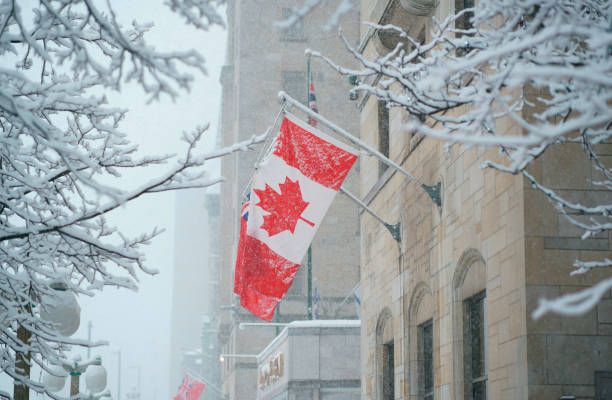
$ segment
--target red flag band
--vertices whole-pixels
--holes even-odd
[[[289,288],[304,256],[329,206],[357,157],[355,151],[294,117],[286,117],[282,123],[279,135],[273,144],[273,151],[260,165],[253,179],[249,205],[241,218],[241,232],[237,257],[234,292],[240,295],[242,305],[261,318],[270,321],[277,305]],[[246,232],[243,228],[242,224],[246,224]]]

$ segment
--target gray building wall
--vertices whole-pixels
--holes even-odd
[[[264,373],[273,357],[282,362],[282,373],[280,377],[276,376],[268,382],[260,381],[257,390],[257,400],[267,400],[286,399],[290,400],[309,399],[332,400],[336,399],[355,400],[360,399],[360,321],[297,321],[287,326],[258,356],[258,365],[260,378]]]
[[[351,57],[334,31],[322,30],[332,10],[327,7],[308,16],[304,22],[303,34],[291,35],[275,31],[273,23],[283,18],[284,8],[299,6],[298,2],[232,0],[228,2],[228,44],[226,64],[221,79],[223,86],[222,114],[220,127],[223,145],[228,145],[264,132],[272,123],[280,107],[276,94],[283,89],[306,104],[307,89],[305,48],[318,50],[347,65],[351,65]],[[224,158],[222,162],[222,175],[228,179],[221,187],[221,222],[220,243],[221,259],[219,332],[223,353],[257,353],[266,346],[275,335],[275,328],[253,328],[238,330],[238,323],[242,321],[260,321],[238,305],[240,301],[232,295],[234,263],[239,232],[241,196],[253,173],[253,167],[259,152],[251,151]],[[359,281],[359,220],[356,206],[339,194],[330,209],[312,245],[313,287],[317,287],[321,296],[320,307],[321,318],[355,318],[355,308],[350,301],[342,302]],[[349,83],[317,60],[313,60],[312,68],[319,112],[357,136],[359,131],[359,115],[353,104],[347,100]],[[232,399],[247,399],[254,397],[256,380],[255,365],[247,359],[230,359],[222,367],[223,386]],[[278,319],[283,322],[307,318],[307,282],[305,270],[301,268],[292,287],[279,307]],[[358,38],[358,8],[344,16],[341,25],[350,42],[355,43]],[[345,185],[358,193],[358,172],[355,166]]]

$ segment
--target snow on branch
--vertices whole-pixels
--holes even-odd
[[[537,319],[550,312],[556,313],[561,315],[570,316],[576,316],[584,314],[594,307],[600,300],[607,293],[612,289],[612,278],[607,278],[593,286],[575,293],[567,294],[553,300],[541,299],[537,308],[532,314],[532,318]]]
[[[152,101],[163,95],[175,97],[192,86],[192,72],[205,73],[204,58],[194,50],[159,52],[144,39],[152,25],[134,22],[130,27],[122,28],[108,0],[106,9],[97,8],[103,3],[91,0],[40,0],[27,6],[11,0],[0,0],[0,56],[7,61],[0,68],[0,344],[0,370],[38,393],[46,392],[42,384],[19,370],[19,361],[46,368],[47,363],[60,363],[70,345],[88,346],[89,342],[62,337],[53,323],[40,317],[57,294],[50,283],[61,281],[70,291],[91,296],[107,285],[137,290],[139,273],[152,274],[157,272],[145,266],[142,248],[163,231],[156,228],[135,237],[127,237],[108,222],[107,215],[119,207],[141,196],[165,191],[206,187],[220,182],[223,178],[210,178],[203,169],[208,161],[238,151],[248,150],[264,140],[264,135],[206,154],[198,150],[198,143],[207,130],[205,126],[183,135],[187,149],[180,155],[136,156],[137,149],[119,127],[127,111],[107,104],[107,91],[120,91],[123,82],[135,82]],[[217,8],[224,0],[168,0],[167,5],[197,29],[224,24]],[[116,184],[124,171],[145,168],[164,164],[167,170],[156,178],[130,189],[120,189]]]
[[[612,3],[605,0],[556,1],[491,0],[477,2],[476,6],[431,22],[425,41],[418,41],[398,26],[370,24],[371,29],[397,38],[397,45],[386,53],[367,57],[340,33],[347,49],[359,64],[357,68],[347,69],[315,51],[309,51],[312,56],[320,58],[341,74],[358,78],[353,92],[364,97],[373,96],[407,113],[410,119],[403,127],[406,132],[417,132],[451,144],[500,148],[499,157],[485,161],[482,167],[494,169],[502,173],[521,174],[533,188],[543,193],[560,214],[583,233],[582,239],[605,233],[609,236],[612,226],[612,167],[607,150],[612,140]],[[551,187],[535,179],[531,171],[534,162],[544,154],[571,154],[571,159],[588,166],[593,173],[584,175],[585,182],[571,182],[567,188]],[[610,286],[609,279],[566,301],[553,302],[539,308],[537,315],[548,312],[583,312],[593,306],[601,296],[601,288]],[[605,268],[611,266],[605,252],[602,260],[576,261],[574,273],[584,273],[594,268]],[[588,199],[572,196],[571,185],[577,185],[592,192]],[[367,40],[377,40],[377,34]]]
[[[172,10],[185,18],[186,22],[200,29],[207,30],[213,25],[225,26],[223,19],[217,11],[219,6],[225,3],[225,0],[168,0],[165,4],[169,6]]]

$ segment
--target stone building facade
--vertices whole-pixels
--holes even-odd
[[[361,214],[361,280],[362,318],[361,343],[362,399],[511,399],[595,399],[596,393],[610,387],[612,374],[612,300],[609,292],[594,310],[575,318],[550,315],[534,321],[530,316],[540,297],[553,297],[592,285],[610,272],[592,272],[582,277],[569,277],[574,259],[610,259],[612,243],[608,233],[581,241],[581,232],[559,215],[543,194],[533,188],[521,177],[480,168],[483,161],[500,159],[496,150],[455,146],[447,152],[444,143],[399,131],[407,116],[396,107],[386,111],[375,98],[362,96],[356,100],[361,116],[361,139],[375,147],[388,140],[389,156],[425,184],[442,183],[442,206],[437,206],[423,190],[392,169],[383,167],[375,158],[361,158],[360,173],[361,196],[378,214],[391,223],[401,222],[401,244],[393,240],[386,228],[365,212]],[[533,164],[530,172],[544,184],[586,204],[612,201],[611,193],[588,184],[595,171],[583,152],[566,147],[558,151],[551,149]],[[392,24],[405,27],[414,38],[428,34],[432,15],[441,20],[456,8],[453,0],[427,1],[365,0],[361,2],[361,20]],[[370,60],[390,50],[389,38],[362,25],[360,51]],[[432,6],[430,15],[415,16],[415,5]],[[610,144],[597,150],[612,155]],[[381,139],[381,130],[388,126],[388,139]]]
[[[282,90],[307,105],[307,64],[304,52],[307,48],[318,50],[350,65],[351,57],[344,49],[342,41],[334,34],[323,29],[322,25],[334,10],[323,8],[313,13],[287,31],[276,31],[274,23],[287,17],[291,7],[298,7],[301,2],[295,0],[279,2],[272,0],[231,0],[227,2],[228,36],[226,63],[222,71],[222,106],[220,122],[221,143],[226,146],[264,132],[272,125],[280,107],[277,94]],[[239,329],[240,322],[265,322],[254,317],[239,305],[239,300],[233,293],[234,266],[238,239],[241,205],[260,150],[232,155],[222,160],[222,174],[227,180],[221,185],[220,252],[221,256],[218,329],[222,353],[255,355],[267,346],[277,333],[276,327],[250,327]],[[358,209],[349,199],[337,196],[315,237],[312,246],[312,291],[318,291],[319,319],[355,318],[357,314],[350,294],[359,281],[359,224]],[[349,83],[314,59],[311,66],[318,107],[321,113],[357,134],[359,130],[359,113],[347,99]],[[228,357],[221,365],[223,391],[232,399],[255,399],[257,379],[257,365],[253,357],[236,358]],[[307,274],[303,264],[289,291],[277,309],[273,322],[286,322],[308,319],[307,300]],[[357,7],[342,17],[340,24],[348,38],[354,43],[358,42],[359,14]],[[345,184],[355,192],[359,190],[358,168],[354,167]]]

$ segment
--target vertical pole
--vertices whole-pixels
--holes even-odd
[[[308,301],[308,319],[311,320],[313,319],[312,304],[312,249],[309,245],[307,256],[307,279]]]
[[[88,321],[88,342],[91,343],[92,329],[92,322],[90,321]],[[88,346],[87,351],[87,359],[89,360],[91,357],[91,347]]]
[[[121,400],[121,350],[118,350],[118,391],[117,400]]]
[[[30,376],[30,352],[16,352],[16,361],[15,366],[18,374],[22,375],[27,380]],[[15,382],[14,387],[14,400],[29,400],[29,387],[20,382]],[[28,346],[32,335],[30,331],[20,325],[17,330],[18,339],[26,346]]]
[[[305,103],[308,108],[310,108],[310,96],[311,72],[311,56],[307,54],[307,80],[306,103]],[[310,116],[308,118],[308,122],[311,126],[312,124],[312,120]]]
[[[76,372],[70,372],[71,381],[70,388],[70,394],[71,398],[76,398],[76,397],[79,393],[80,373]]]
[[[280,315],[280,303],[279,303],[276,308],[275,315],[275,322],[277,322],[277,324],[280,320],[279,313]],[[278,325],[276,325],[275,328],[275,336],[278,336],[280,331],[280,329]]]
[[[307,305],[308,319],[311,320],[313,319],[312,306],[312,249],[309,245],[307,256]],[[309,54],[307,57],[307,96],[306,105],[310,108],[310,98],[311,72],[311,57]],[[309,124],[312,124],[310,116],[309,118]]]

